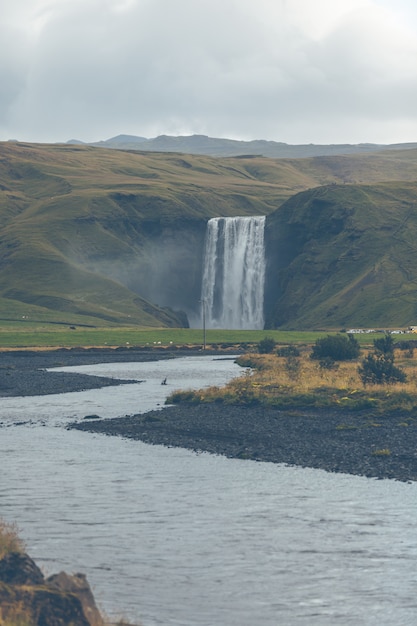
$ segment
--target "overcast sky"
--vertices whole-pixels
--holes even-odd
[[[142,136],[202,134],[239,139],[268,139],[290,143],[388,143],[417,141],[417,0],[0,0],[0,140],[17,139],[21,141],[64,142],[74,138],[91,142],[123,133]]]

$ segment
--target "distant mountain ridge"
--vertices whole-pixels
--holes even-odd
[[[214,138],[204,135],[177,136],[161,135],[154,138],[147,138],[139,136],[122,134],[106,140],[84,144],[90,146],[127,150],[151,151],[160,152],[178,152],[199,155],[232,157],[250,155],[254,155],[275,158],[300,158],[352,154],[369,153],[384,150],[417,148],[417,143],[381,144],[366,143],[354,144],[331,144],[327,145],[307,144],[294,145],[276,141],[260,140],[243,141],[224,138]],[[81,141],[73,139],[66,143],[73,144],[83,144]]]

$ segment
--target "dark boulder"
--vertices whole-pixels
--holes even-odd
[[[16,552],[10,552],[3,557],[0,561],[0,581],[1,581],[9,585],[42,585],[44,582],[44,576],[39,568],[36,564],[27,554]]]
[[[85,616],[80,600],[72,594],[55,591],[44,586],[16,586],[0,583],[0,597],[1,617],[5,624],[21,623],[36,626],[91,626]]]

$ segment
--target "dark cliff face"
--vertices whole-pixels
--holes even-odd
[[[206,227],[206,220],[202,219],[189,220],[179,218],[171,222],[161,220],[156,218],[128,224],[130,243],[128,251],[114,256],[108,253],[101,258],[87,259],[86,263],[93,267],[95,271],[102,273],[121,283],[130,290],[146,300],[163,308],[166,307],[177,312],[183,312],[189,319],[198,314],[200,306],[202,269]],[[179,314],[180,325],[187,325],[186,320]],[[113,227],[113,233],[117,227]]]
[[[189,315],[193,315],[200,307],[202,269],[206,228],[206,220],[187,221],[177,220],[175,224],[162,225],[158,231],[152,235],[148,234],[143,251],[144,262],[141,274],[134,279],[134,288],[147,299],[160,305],[185,311]],[[149,227],[145,224],[145,231]]]
[[[267,262],[265,288],[265,318],[267,327],[278,327],[296,321],[315,289],[314,285],[327,279],[332,272],[332,263],[331,259],[317,263],[317,256],[330,248],[341,231],[346,228],[350,210],[335,206],[334,202],[324,193],[323,188],[298,194],[266,219],[265,240],[266,256]]]

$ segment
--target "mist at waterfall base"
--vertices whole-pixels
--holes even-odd
[[[264,315],[263,311],[264,299],[265,265],[264,232],[265,216],[219,217],[210,219],[207,224],[202,283],[201,303],[204,309],[201,314],[207,329],[234,329],[261,330],[264,326]]]

